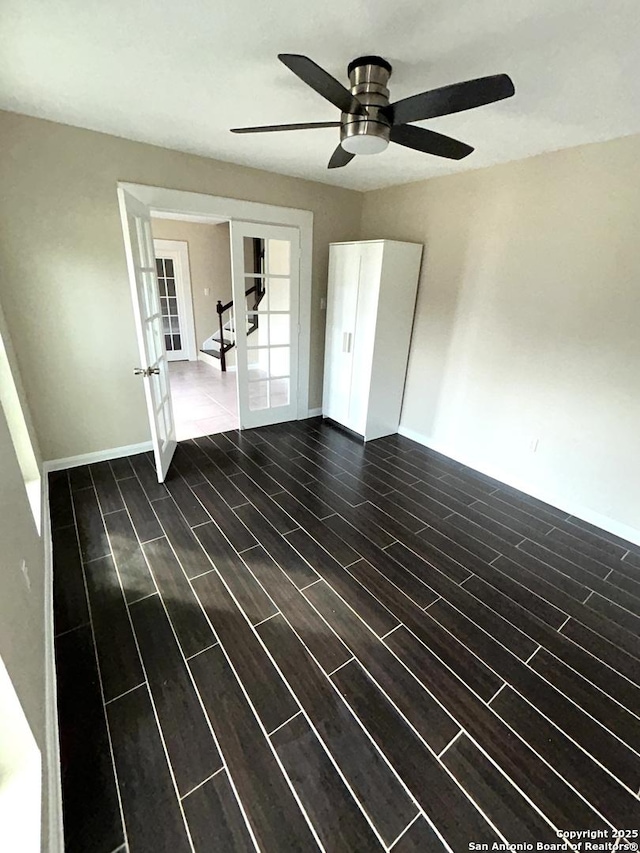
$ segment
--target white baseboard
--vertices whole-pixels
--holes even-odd
[[[44,474],[54,471],[81,466],[137,454],[149,451],[153,449],[153,445],[151,441],[146,441],[135,445],[123,446],[65,458],[47,461],[43,463],[43,470]]]
[[[44,627],[45,649],[45,715],[47,800],[47,852],[52,853],[64,853],[64,845],[61,778],[61,767],[59,743],[54,633],[53,598],[53,558],[50,523],[48,478],[45,471],[42,478],[42,530],[44,557]]]
[[[208,364],[212,366],[221,371],[221,367],[220,360],[212,356],[210,356],[202,352],[198,352],[198,361]]]
[[[222,372],[220,360],[212,356],[210,356],[205,353],[199,352],[198,356],[198,360],[210,365]],[[227,364],[226,368],[226,372],[236,372],[236,365],[234,364],[231,365]]]
[[[504,470],[480,464],[475,460],[465,457],[443,444],[433,441],[423,434],[400,425],[398,429],[399,434],[467,466],[563,511],[627,541],[640,545],[640,530],[627,525],[582,505],[572,503],[563,498],[545,491],[513,476]]]

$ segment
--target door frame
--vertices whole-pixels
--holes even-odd
[[[153,237],[154,247],[156,254],[166,255],[174,260],[174,264],[178,271],[176,278],[176,290],[178,301],[178,311],[182,335],[186,344],[182,349],[189,361],[197,361],[197,353],[195,325],[188,247],[188,242],[180,240],[171,240]],[[183,360],[171,358],[167,352],[168,361]]]
[[[238,220],[277,225],[290,225],[298,228],[300,233],[299,306],[298,399],[297,419],[310,417],[309,400],[312,285],[313,213],[310,211],[185,191],[169,189],[118,181],[118,188],[125,190],[149,208],[152,216],[159,215],[163,218],[187,218],[202,217],[202,221],[220,222]]]

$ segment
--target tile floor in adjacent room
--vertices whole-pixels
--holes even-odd
[[[169,363],[169,372],[171,393],[176,431],[178,441],[238,428],[239,423],[238,418],[236,375],[235,371],[221,372],[218,368],[201,361],[175,361]]]
[[[180,443],[166,484],[158,485],[149,453],[50,475],[58,690],[66,853],[269,851],[372,851],[462,853],[473,843],[558,844],[557,831],[632,829],[640,827],[640,548],[399,436],[362,444],[316,419],[244,432],[233,431]]]

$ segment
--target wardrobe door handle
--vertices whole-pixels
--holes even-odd
[[[352,333],[348,332],[344,332],[343,335],[343,350],[342,348],[343,353],[350,353],[351,351],[352,337]]]

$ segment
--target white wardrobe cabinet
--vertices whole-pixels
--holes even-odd
[[[377,240],[330,244],[326,329],[323,401],[323,416],[362,436],[367,441],[397,432],[400,416],[422,250],[421,244]]]

